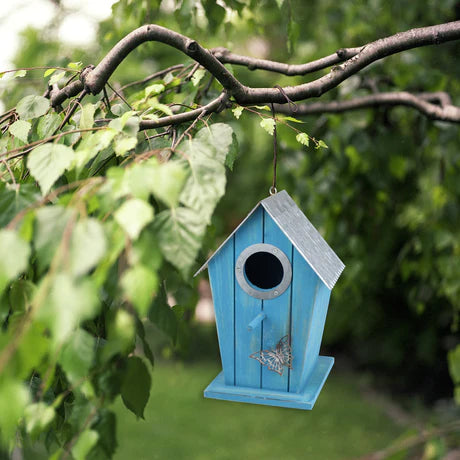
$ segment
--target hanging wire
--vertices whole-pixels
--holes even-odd
[[[270,195],[273,195],[277,193],[276,183],[277,175],[277,154],[278,156],[277,147],[277,137],[276,116],[275,111],[273,103],[270,103],[271,107],[271,111],[272,117],[274,121],[273,140],[273,178],[272,185],[269,190]]]
[[[277,179],[277,159],[278,155],[277,144],[277,136],[276,115],[274,106],[273,102],[270,103],[271,109],[271,114],[274,122],[273,139],[273,178],[272,185],[269,190],[269,194],[273,195],[277,193],[276,183]],[[279,90],[281,94],[286,100],[292,113],[297,112],[298,108],[296,104],[289,98],[281,86],[275,85],[274,87]]]

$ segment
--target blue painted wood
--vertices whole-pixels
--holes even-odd
[[[320,356],[317,360],[314,368],[306,385],[301,393],[290,393],[281,391],[242,387],[225,385],[223,373],[219,374],[204,391],[204,396],[208,398],[265,405],[285,407],[308,410],[312,409],[329,374],[334,362],[334,358],[330,357]]]
[[[304,385],[309,378],[310,374],[312,371],[319,353],[329,302],[331,291],[327,288],[325,284],[320,281],[318,285],[310,328],[308,332],[308,337],[305,350],[305,363],[303,368],[301,380]]]
[[[307,343],[309,339],[313,314],[313,309],[319,287],[321,283],[320,279],[294,247],[293,254],[293,278],[291,286],[292,291],[291,302],[291,343],[293,359],[292,365],[293,369],[289,372],[289,391],[295,393],[301,392],[305,383],[305,376],[303,370],[307,365],[311,371],[311,367],[316,361],[316,356],[311,363],[307,362]]]
[[[290,333],[290,313],[291,287],[289,286],[283,294],[276,298],[263,301],[263,308],[264,312],[267,316],[263,323],[263,349],[274,349],[279,340]],[[279,228],[265,210],[264,212],[264,243],[271,244],[275,246],[284,253],[292,264],[292,245],[288,239]],[[288,391],[289,369],[285,368],[282,375],[269,370],[266,366],[262,366],[262,388],[271,390]]]
[[[252,297],[242,290],[237,281],[235,284],[235,385],[259,388],[261,384],[261,366],[258,361],[249,357],[249,355],[261,349],[262,335],[262,328],[257,328],[249,331],[247,326],[258,314],[262,312],[262,301]],[[259,207],[236,233],[234,236],[235,240],[235,261],[237,260],[242,251],[252,244],[261,243],[263,240],[263,208]],[[230,265],[226,269],[234,271],[234,265]]]
[[[248,325],[248,330],[251,331],[256,328],[260,326],[262,322],[266,317],[266,314],[262,312],[263,313],[259,313]]]
[[[209,275],[212,292],[221,357],[222,364],[226,385],[235,385],[235,335],[234,337],[235,326],[234,315],[235,315],[234,292],[235,277],[234,272],[234,237],[232,237],[215,257],[209,262]]]

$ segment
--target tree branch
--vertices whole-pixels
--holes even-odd
[[[331,55],[305,64],[291,65],[234,54],[224,48],[206,50],[195,41],[183,35],[157,25],[146,25],[135,30],[119,41],[94,69],[89,68],[82,72],[79,82],[75,82],[60,90],[50,92],[52,106],[60,105],[66,98],[75,96],[84,89],[93,94],[99,93],[117,67],[133,49],[145,42],[156,41],[172,46],[193,59],[211,73],[220,83],[228,96],[232,96],[237,103],[242,105],[276,103],[285,104],[286,96],[293,101],[299,101],[319,96],[336,87],[342,82],[370,64],[387,56],[414,48],[456,40],[460,39],[460,21],[413,29],[387,37],[357,48],[344,48]],[[317,113],[324,111],[335,112],[376,105],[405,105],[413,107],[432,118],[448,121],[458,122],[457,108],[446,103],[441,106],[434,105],[424,98],[405,93],[374,97],[359,98],[352,101],[318,104],[310,104],[301,108],[307,113]],[[222,63],[230,63],[246,66],[251,69],[264,69],[288,75],[302,75],[340,63],[334,66],[328,74],[309,82],[294,86],[283,87],[284,95],[278,88],[252,88],[244,85],[227,70]],[[149,129],[192,120],[201,114],[204,109],[209,113],[217,110],[224,99],[223,94],[205,107],[188,112],[162,118],[155,121],[150,120],[141,122],[141,129]]]
[[[379,93],[343,101],[320,102],[298,105],[296,115],[307,115],[323,113],[341,113],[347,111],[383,106],[406,106],[414,108],[431,119],[456,123],[460,123],[460,108],[444,102],[451,100],[446,93],[422,93],[417,95],[406,92],[390,92],[388,93]],[[279,113],[291,113],[290,109],[284,105],[277,105],[275,110]],[[433,104],[440,101],[441,105]]]
[[[220,94],[220,96],[204,106],[190,111],[164,117],[157,120],[142,120],[139,126],[139,130],[143,130],[157,128],[165,126],[180,124],[185,122],[194,120],[199,117],[203,116],[210,113],[217,112],[224,108],[228,100],[228,95],[225,91]]]
[[[362,47],[350,48],[343,48],[330,55],[317,60],[302,64],[288,64],[269,60],[261,59],[235,54],[223,47],[219,47],[211,50],[214,55],[220,62],[244,66],[251,70],[265,70],[283,74],[288,76],[305,75],[331,66],[344,61],[358,54]]]

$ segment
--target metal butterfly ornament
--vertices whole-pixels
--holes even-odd
[[[290,336],[286,335],[280,339],[275,348],[270,350],[261,350],[251,354],[249,357],[255,359],[270,370],[282,375],[285,367],[292,369],[292,359],[293,361],[292,350],[290,344]]]

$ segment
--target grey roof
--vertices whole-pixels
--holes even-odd
[[[340,275],[345,267],[343,263],[307,218],[297,206],[287,192],[283,190],[259,202],[243,221],[229,236],[206,262],[196,273],[195,276],[207,267],[209,262],[248,219],[259,206],[262,206],[298,251],[328,288],[332,290]]]

